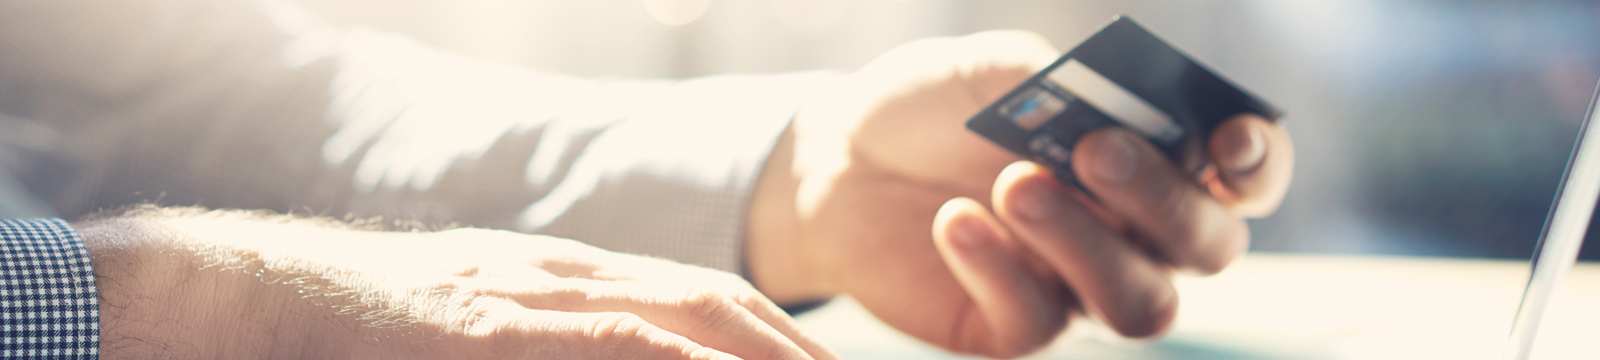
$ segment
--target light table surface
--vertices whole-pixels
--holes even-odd
[[[1179,314],[1171,331],[1161,340],[1141,343],[1115,340],[1102,329],[1076,329],[1030,359],[1498,359],[1529,273],[1528,261],[1398,257],[1251,253],[1212,278],[1180,277],[1176,285],[1181,298]],[[802,328],[836,349],[846,359],[964,359],[912,339],[879,322],[849,298],[842,298],[798,318]],[[1558,291],[1535,347],[1535,359],[1600,359],[1600,263],[1578,263]]]

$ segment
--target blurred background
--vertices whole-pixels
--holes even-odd
[[[1299,155],[1294,184],[1280,213],[1252,223],[1254,251],[1348,253],[1522,259],[1530,257],[1600,70],[1600,1],[1270,1],[850,0],[298,0],[334,22],[407,34],[432,44],[493,61],[589,76],[680,78],[712,74],[856,68],[897,44],[919,38],[1005,28],[1027,29],[1045,35],[1059,48],[1068,49],[1117,14],[1129,14],[1197,59],[1287,111],[1286,125],[1296,140]],[[1584,249],[1583,259],[1600,260],[1600,245]]]

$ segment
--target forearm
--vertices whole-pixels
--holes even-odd
[[[167,216],[131,215],[91,220],[75,224],[88,248],[99,286],[101,323],[101,355],[106,358],[267,358],[312,356],[331,348],[319,344],[348,341],[349,334],[327,331],[325,322],[345,317],[332,308],[321,307],[299,300],[306,295],[299,284],[285,284],[286,279],[299,282],[327,280],[322,276],[307,276],[301,265],[273,260],[257,247],[268,234],[240,232],[228,235],[194,231],[197,225],[214,221]]]

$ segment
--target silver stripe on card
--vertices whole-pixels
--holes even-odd
[[[1063,64],[1049,74],[1048,78],[1064,89],[1126,126],[1133,129],[1162,144],[1170,144],[1183,137],[1183,129],[1166,113],[1075,59],[1069,59],[1067,63]]]

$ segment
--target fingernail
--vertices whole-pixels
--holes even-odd
[[[1031,220],[1040,221],[1049,219],[1055,211],[1056,202],[1061,200],[1056,190],[1039,180],[1035,180],[1030,183],[1023,185],[1024,187],[1015,198],[1013,206],[1017,213]]]
[[[1253,170],[1263,161],[1266,149],[1262,131],[1259,127],[1249,127],[1245,136],[1236,143],[1227,156],[1223,156],[1220,160],[1224,169],[1230,172],[1240,172]]]
[[[958,247],[964,249],[973,249],[982,247],[985,243],[989,241],[989,233],[984,227],[980,220],[969,218],[957,219],[952,225],[951,242]]]
[[[1139,160],[1136,145],[1131,137],[1126,132],[1114,131],[1100,141],[1090,143],[1094,148],[1089,151],[1092,156],[1092,172],[1102,185],[1117,187],[1124,185],[1130,181],[1137,169]]]

